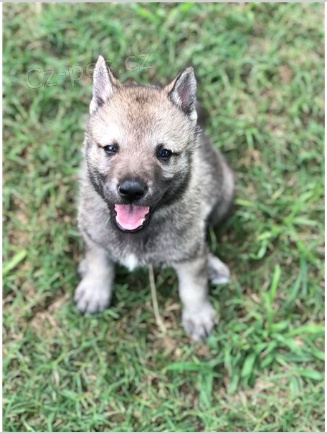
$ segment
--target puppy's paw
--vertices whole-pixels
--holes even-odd
[[[184,309],[182,316],[182,321],[185,331],[192,336],[195,341],[199,341],[203,340],[208,337],[213,328],[217,321],[216,313],[211,303],[207,302],[196,309]]]
[[[76,304],[77,309],[83,314],[93,314],[101,312],[106,309],[109,305],[111,300],[111,292],[110,283],[103,280],[95,279],[90,276],[85,276],[81,281],[78,286],[75,292],[74,296],[74,300]]]
[[[228,283],[230,280],[230,272],[228,266],[224,263],[217,257],[213,255],[210,253],[208,256],[208,277],[212,284],[216,285]]]

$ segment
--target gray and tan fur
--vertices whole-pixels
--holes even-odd
[[[112,296],[114,281],[114,263],[119,263],[130,269],[151,264],[160,267],[171,266],[176,270],[179,282],[179,292],[183,307],[182,319],[185,330],[196,340],[204,339],[211,331],[215,323],[215,312],[208,298],[208,278],[214,283],[228,282],[229,272],[227,266],[209,252],[206,240],[207,225],[217,224],[225,217],[232,203],[234,184],[233,175],[224,158],[211,144],[197,123],[196,102],[196,80],[192,68],[187,68],[170,84],[164,88],[135,85],[123,85],[114,76],[104,59],[100,56],[94,71],[93,97],[90,106],[90,118],[86,130],[84,151],[85,160],[81,176],[81,190],[78,214],[79,228],[86,245],[86,255],[80,266],[82,278],[75,292],[75,301],[78,309],[83,313],[97,313],[108,307]],[[150,211],[144,226],[135,231],[123,231],[116,222],[115,205],[129,203],[141,207],[149,207]],[[137,196],[121,196],[120,186],[127,180],[142,186],[142,192]],[[163,147],[173,154],[165,160],[158,157]],[[116,151],[108,155],[106,150],[110,144],[114,144]]]

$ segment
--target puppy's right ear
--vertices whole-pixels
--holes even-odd
[[[196,105],[196,92],[197,86],[193,68],[192,67],[188,67],[179,74],[170,84],[165,87],[165,89],[171,101],[189,117],[191,121],[196,123],[197,118]]]
[[[90,115],[94,114],[111,96],[115,90],[120,84],[118,80],[114,76],[106,62],[104,58],[100,55],[95,66],[93,77],[93,84],[92,99],[90,105]]]

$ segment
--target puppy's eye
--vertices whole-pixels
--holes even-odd
[[[173,153],[169,150],[165,148],[164,148],[157,150],[157,157],[158,159],[166,161],[169,160]]]
[[[119,148],[118,144],[114,143],[114,144],[104,146],[103,148],[108,155],[113,155],[117,153],[119,149]]]

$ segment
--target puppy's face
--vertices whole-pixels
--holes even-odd
[[[196,115],[194,107],[195,99],[195,79],[192,70],[186,70],[166,88],[162,89],[152,87],[132,86],[124,86],[115,79],[102,58],[99,59],[95,70],[93,96],[90,108],[91,115],[86,134],[86,157],[89,175],[94,187],[107,204],[117,227],[122,231],[137,232],[149,223],[153,214],[160,208],[177,200],[187,186],[190,176],[192,152],[196,144]]]

